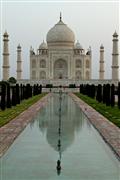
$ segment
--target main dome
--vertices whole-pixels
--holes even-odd
[[[60,19],[58,23],[54,25],[55,26],[48,31],[46,40],[48,44],[48,46],[58,45],[73,46],[74,46],[75,38],[75,36],[72,30],[65,24],[63,22],[61,19],[61,16]]]

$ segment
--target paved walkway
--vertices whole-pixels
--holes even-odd
[[[105,141],[109,145],[116,155],[119,160],[120,160],[120,129],[112,123],[99,113],[83,101],[79,98],[73,94],[71,92],[70,95],[72,98],[78,105],[85,114],[90,121],[93,125],[98,131],[101,135]]]
[[[11,121],[7,124],[0,128],[0,157],[4,154],[14,141],[18,136],[25,128],[32,119],[36,116],[37,112],[39,112],[40,109],[46,105],[48,98],[51,95],[49,94],[43,97],[37,102],[30,107],[26,110]]]

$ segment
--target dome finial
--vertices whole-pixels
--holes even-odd
[[[60,21],[62,21],[62,13],[60,11]]]

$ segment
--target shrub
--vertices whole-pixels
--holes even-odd
[[[0,81],[0,85],[2,86],[2,84],[7,85],[10,83],[6,81]]]
[[[8,82],[12,84],[16,84],[17,80],[13,77],[10,77],[8,80]]]
[[[53,88],[53,84],[46,84],[46,88]]]
[[[69,84],[69,88],[76,88],[76,85],[74,84]]]

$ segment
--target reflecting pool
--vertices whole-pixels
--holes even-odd
[[[1,159],[1,180],[64,180],[119,180],[120,176],[120,165],[118,161],[113,153],[87,119],[86,117],[79,108],[69,96],[65,94],[53,94],[49,99],[47,106],[42,109],[16,140],[6,153]]]

